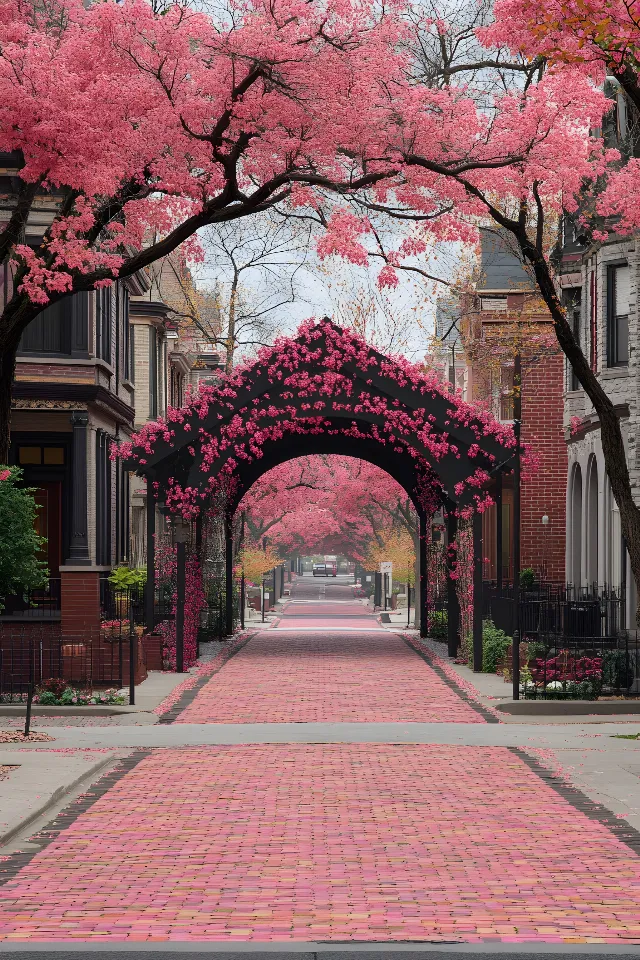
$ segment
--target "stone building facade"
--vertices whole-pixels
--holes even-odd
[[[613,236],[608,243],[588,245],[580,243],[570,222],[565,221],[561,282],[564,300],[570,313],[574,331],[591,366],[614,405],[620,420],[634,493],[640,503],[640,464],[637,440],[639,419],[640,371],[637,347],[640,251],[636,240],[622,240]],[[567,365],[565,372],[565,410],[564,425],[568,451],[566,569],[568,580],[585,588],[624,590],[627,598],[627,622],[631,622],[636,608],[635,589],[630,575],[627,552],[621,532],[619,514],[605,470],[598,417],[584,391]]]

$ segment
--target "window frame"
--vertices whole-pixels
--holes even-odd
[[[95,319],[96,335],[96,357],[111,365],[112,361],[112,332],[113,306],[110,286],[96,289],[95,303],[96,313]]]
[[[607,288],[606,293],[607,315],[607,368],[614,368],[629,367],[629,312],[627,303],[627,314],[615,314],[616,288],[616,274],[618,270],[626,268],[629,272],[630,279],[630,266],[627,260],[620,260],[606,264],[606,278]],[[626,356],[620,356],[620,321],[625,321],[626,329]]]
[[[573,335],[579,347],[581,347],[582,331],[582,318],[583,290],[582,286],[577,286],[573,287],[566,287],[563,291],[563,305],[567,313],[567,319],[570,323]],[[581,389],[581,385],[575,373],[571,364],[567,360],[568,374],[568,390],[571,392],[577,391]]]

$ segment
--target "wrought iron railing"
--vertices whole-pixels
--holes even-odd
[[[4,609],[0,611],[0,617],[5,619],[12,618],[23,620],[54,619],[59,619],[61,611],[61,579],[57,577],[47,578],[46,584],[42,587],[22,591],[6,597],[3,602]]]
[[[121,687],[123,680],[123,658],[128,656],[128,648],[120,631],[101,631],[99,636],[62,637],[44,630],[40,633],[32,626],[27,627],[15,624],[0,631],[0,702],[23,701],[26,695],[31,681],[37,688],[43,681],[62,678],[71,686],[84,690],[91,690],[95,687]]]
[[[531,699],[594,699],[605,696],[640,696],[640,649],[636,633],[626,629],[626,598],[624,590],[594,585],[582,587],[566,584],[542,583],[520,591],[519,606],[517,619],[513,584],[507,584],[500,590],[493,584],[485,583],[483,591],[483,615],[511,637],[518,625],[520,632],[521,696]]]

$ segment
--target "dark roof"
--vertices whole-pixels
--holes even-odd
[[[477,288],[478,292],[504,291],[533,289],[534,285],[531,276],[525,271],[521,258],[517,255],[514,240],[495,231],[481,230],[481,275]]]

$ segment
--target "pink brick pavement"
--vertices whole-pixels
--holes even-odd
[[[354,600],[349,602],[341,598],[340,602],[326,602],[322,603],[309,600],[302,603],[291,602],[286,604],[282,613],[279,626],[286,629],[299,628],[319,628],[327,630],[334,626],[367,630],[380,628],[376,618],[366,607]],[[333,592],[338,593],[340,589],[334,587]],[[349,588],[343,588],[344,594]]]
[[[407,721],[484,723],[484,718],[462,699],[412,650],[393,633],[350,633],[332,634],[326,625],[323,631],[298,635],[265,631],[256,636],[205,685],[193,701],[178,717],[177,723],[365,721]]]
[[[6,884],[0,914],[0,938],[7,940],[263,940],[520,940],[572,942],[640,943],[640,859],[602,824],[575,809],[505,747],[288,744],[156,750],[131,770]]]

